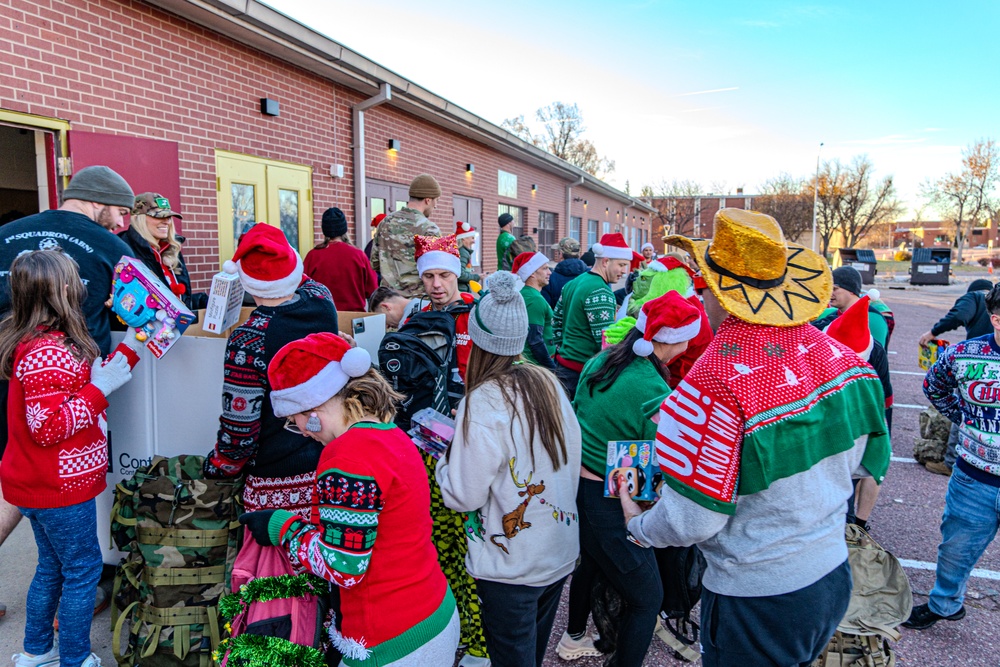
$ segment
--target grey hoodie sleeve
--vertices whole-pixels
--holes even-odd
[[[673,546],[682,547],[705,542],[723,530],[731,517],[705,508],[681,495],[664,485],[661,490],[662,495],[653,508],[634,518],[628,524],[629,533],[644,546],[663,547]]]

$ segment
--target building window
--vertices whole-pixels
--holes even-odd
[[[598,240],[598,221],[592,219],[588,220],[587,241],[586,247],[589,248],[593,246]]]
[[[513,205],[503,204],[499,204],[498,209],[498,217],[508,212],[513,218],[509,231],[517,238],[524,234],[525,219],[527,213],[525,208]]]
[[[551,259],[555,256],[553,248],[556,242],[557,213],[539,211],[537,239],[539,250]]]
[[[581,229],[582,221],[580,217],[571,217],[570,220],[569,236],[577,241],[581,241]]]
[[[611,227],[610,222],[606,221],[604,221],[602,227],[602,234],[607,234],[611,233]]]

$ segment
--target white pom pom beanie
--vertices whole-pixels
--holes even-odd
[[[313,334],[287,344],[277,352],[268,367],[268,377],[271,387],[271,401],[275,417],[286,417],[318,408],[340,392],[352,378],[360,377],[368,372],[372,364],[370,354],[362,348],[353,348],[336,334],[324,332]]]
[[[514,356],[523,353],[528,333],[528,317],[525,304],[520,292],[523,283],[512,273],[505,271],[497,271],[489,276],[486,280],[487,293],[477,304],[470,315],[468,323],[469,333],[473,344],[488,352],[503,356]]]

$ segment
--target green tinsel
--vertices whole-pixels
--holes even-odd
[[[323,578],[307,573],[297,575],[282,575],[275,577],[262,577],[251,581],[241,586],[239,590],[222,598],[219,603],[219,612],[225,618],[232,619],[253,602],[264,602],[277,599],[302,597],[307,594],[321,595],[329,589],[329,584]]]
[[[296,644],[287,640],[275,637],[249,634],[244,634],[234,638],[228,638],[222,641],[213,657],[216,663],[228,653],[228,664],[243,667],[325,667],[325,660],[323,654],[315,648]]]

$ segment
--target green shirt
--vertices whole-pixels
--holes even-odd
[[[507,251],[512,243],[516,240],[515,236],[504,230],[498,237],[496,246],[498,270],[510,271],[512,267],[512,258],[507,258]]]
[[[583,364],[601,351],[602,330],[614,323],[617,304],[612,290],[602,277],[592,272],[587,272],[572,279],[564,286],[554,312],[553,323],[559,356],[565,359]]]
[[[553,312],[547,301],[541,295],[540,291],[532,287],[525,285],[521,291],[527,311],[529,325],[541,325],[543,329],[543,337],[547,351],[550,357],[555,353],[555,345],[552,324]],[[523,355],[529,362],[537,364],[526,343]]]
[[[582,465],[591,472],[603,478],[606,473],[607,445],[609,441],[624,440],[655,440],[657,426],[646,413],[645,405],[654,400],[658,406],[671,390],[648,358],[636,357],[622,372],[615,382],[603,391],[591,391],[587,384],[587,378],[597,372],[607,354],[606,350],[587,363],[582,372],[573,405],[581,428],[582,448]]]

